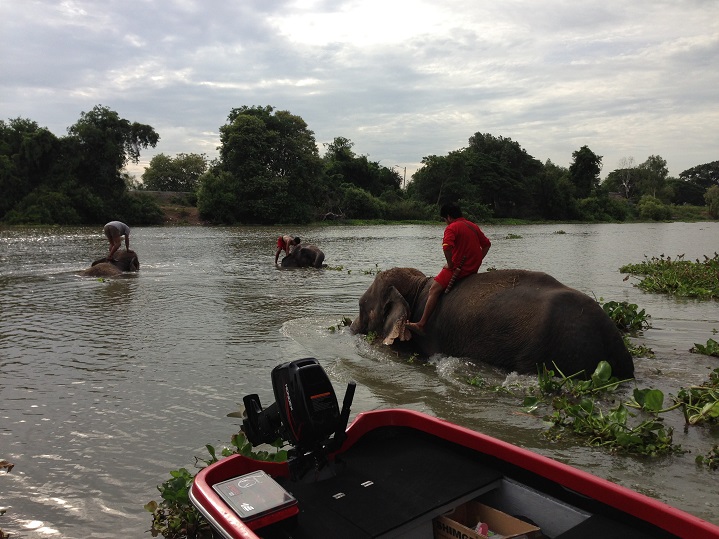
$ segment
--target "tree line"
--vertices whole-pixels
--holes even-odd
[[[218,224],[256,224],[301,223],[329,219],[435,220],[438,206],[457,200],[469,218],[481,221],[504,218],[540,220],[623,221],[629,219],[671,219],[673,210],[682,205],[702,206],[711,218],[719,218],[719,160],[683,171],[677,179],[669,177],[665,159],[654,155],[635,167],[633,158],[627,158],[600,183],[602,158],[585,145],[573,152],[571,166],[564,167],[534,158],[512,139],[479,132],[469,137],[467,146],[444,155],[427,155],[407,186],[398,171],[354,152],[352,140],[337,136],[320,155],[314,135],[302,118],[270,106],[245,106],[231,110],[220,130],[219,157],[211,161],[203,154],[155,155],[142,176],[142,183],[126,174],[125,165],[139,162],[140,151],[156,145],[160,137],[151,126],[129,121],[100,104],[82,115],[64,137],[58,137],[32,120],[19,118],[0,123],[0,221],[9,224],[96,224],[118,219],[135,225],[162,223],[162,209],[143,190],[186,191],[205,221]]]

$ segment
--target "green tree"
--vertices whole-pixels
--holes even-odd
[[[126,174],[121,170],[129,161],[138,162],[141,149],[155,145],[159,138],[151,127],[121,119],[115,112],[97,105],[90,113],[82,113],[80,120],[68,130],[68,136],[59,138],[30,120],[18,119],[0,123],[0,191],[4,194],[0,199],[0,218],[15,223],[41,223],[54,224],[100,223],[115,218],[138,224],[158,223],[159,208],[155,202],[128,197]]]
[[[719,218],[719,185],[713,185],[708,189],[704,195],[704,198],[708,207],[709,213],[715,219]]]
[[[327,143],[323,144],[326,149],[324,159],[328,161],[341,162],[346,162],[350,161],[356,157],[355,153],[352,150],[354,143],[350,140],[344,137],[335,137],[332,143]]]
[[[384,217],[386,208],[386,204],[379,199],[373,196],[367,191],[355,186],[346,184],[342,189],[343,195],[341,206],[345,216],[349,218],[378,219]]]
[[[200,178],[197,200],[198,211],[203,218],[222,223],[232,223],[237,221],[237,208],[239,203],[237,194],[239,190],[236,179],[231,173],[216,168],[211,170]]]
[[[669,207],[656,198],[650,195],[643,195],[637,206],[640,217],[644,219],[651,219],[657,221],[671,219],[671,211]]]
[[[200,176],[206,172],[208,165],[206,155],[192,153],[188,154],[182,153],[173,158],[161,153],[152,158],[148,166],[143,173],[142,178],[145,189],[149,190],[166,191],[193,192],[197,189]]]
[[[607,177],[601,184],[602,188],[608,192],[616,192],[621,193],[624,198],[628,200],[635,195],[637,186],[636,167],[634,167],[634,157],[623,157],[619,163],[619,168],[609,173]]]
[[[609,221],[624,221],[630,213],[630,208],[628,202],[623,199],[617,199],[608,197],[605,193],[596,192],[591,196],[577,201],[580,217],[583,221],[598,221],[602,222]]]
[[[422,166],[413,176],[413,180],[407,188],[408,195],[425,204],[430,204],[438,207],[447,202],[456,201],[463,198],[467,199],[476,197],[473,187],[469,182],[469,169],[466,154],[462,151],[454,151],[445,156],[430,155],[422,159]]]
[[[57,137],[45,128],[40,128],[37,123],[28,119],[15,118],[6,123],[0,120],[0,194],[0,220],[9,211],[33,191],[45,183],[49,183],[60,152],[60,142]]]
[[[126,194],[127,189],[121,173],[128,162],[138,163],[141,150],[150,147],[155,147],[160,138],[151,126],[129,121],[119,117],[118,113],[98,104],[90,112],[82,112],[80,120],[67,130],[71,139],[68,150],[74,152],[76,165],[75,176],[79,184],[88,187],[102,198],[109,201]]]
[[[471,137],[467,148],[450,152],[447,156],[432,155],[422,159],[423,166],[413,176],[413,180],[407,189],[408,196],[425,204],[440,206],[445,202],[462,200],[465,206],[472,206],[477,217],[485,216],[489,207],[494,217],[524,216],[541,213],[533,196],[542,189],[542,164],[509,138],[497,137],[489,134],[477,133]]]
[[[336,137],[331,144],[325,144],[326,152],[323,159],[325,174],[329,181],[336,183],[348,183],[364,189],[372,195],[378,197],[386,191],[399,191],[402,179],[397,172],[389,168],[381,166],[379,162],[370,161],[367,156],[356,156],[352,149],[354,145],[349,139],[342,137]]]
[[[679,179],[685,181],[692,183],[698,186],[702,187],[706,190],[713,185],[719,185],[719,161],[715,161],[693,167],[684,171],[679,174]]]
[[[535,214],[545,219],[562,220],[579,218],[579,211],[576,200],[573,196],[574,187],[569,178],[569,172],[568,168],[556,165],[549,159],[545,162],[542,172],[536,176],[536,180],[531,185],[531,199],[535,206]]]
[[[572,154],[573,161],[569,169],[569,174],[570,180],[575,187],[575,194],[577,198],[587,198],[599,184],[599,176],[602,167],[601,162],[603,157],[597,155],[593,152],[585,145]]]
[[[488,134],[477,133],[470,138],[466,152],[470,169],[469,179],[482,203],[487,204],[492,208],[495,217],[506,217],[525,216],[533,211],[534,204],[531,198],[531,190],[542,170],[542,163],[530,155],[516,142],[509,138],[495,136]]]
[[[320,159],[313,133],[302,119],[285,111],[277,111],[272,107],[243,107],[231,110],[225,125],[220,127],[220,161],[200,181],[198,193],[198,207],[203,218],[226,223],[299,223],[308,221],[318,214],[317,202],[323,190]]]
[[[642,194],[647,194],[656,198],[663,192],[668,176],[668,170],[666,160],[657,155],[651,155],[644,163],[640,164],[637,168],[644,173],[641,177],[640,182],[640,189]]]
[[[671,178],[667,180],[667,186],[671,193],[671,200],[675,205],[691,204],[689,205],[699,206],[704,204],[704,200],[703,196],[706,192],[706,188],[692,181],[675,178]]]
[[[52,224],[75,225],[80,224],[80,217],[74,208],[71,200],[66,194],[44,188],[40,188],[33,191],[25,197],[7,213],[5,221],[10,224]]]

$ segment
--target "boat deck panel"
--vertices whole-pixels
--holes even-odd
[[[403,432],[401,436],[393,436],[393,429],[380,429],[365,437],[343,454],[336,466],[336,476],[322,481],[309,483],[280,480],[281,484],[297,498],[300,512],[297,518],[297,527],[291,532],[294,538],[336,536],[345,539],[390,536],[401,533],[402,527],[423,519],[429,522],[449,506],[469,500],[498,485],[503,473],[477,461],[462,451],[448,451],[448,444],[442,440],[417,432]]]

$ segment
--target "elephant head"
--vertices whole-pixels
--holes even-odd
[[[321,268],[324,261],[325,255],[317,246],[310,244],[300,244],[294,247],[293,247],[289,254],[284,257],[281,262],[281,267],[310,267]]]
[[[117,276],[125,272],[133,272],[139,270],[139,260],[135,252],[131,250],[121,251],[116,252],[112,260],[109,261],[105,258],[100,258],[91,263],[91,267],[83,271],[81,275],[96,277],[106,277]]]
[[[366,334],[373,333],[380,337],[383,343],[389,345],[393,344],[396,339],[403,341],[409,340],[413,337],[405,327],[405,322],[411,318],[414,306],[409,303],[408,297],[414,303],[420,300],[423,306],[427,294],[429,279],[420,271],[413,268],[396,268],[378,273],[374,281],[359,300],[359,315],[350,326],[350,332]]]

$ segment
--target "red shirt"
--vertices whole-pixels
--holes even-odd
[[[469,221],[462,216],[448,225],[445,230],[443,240],[443,249],[452,248],[452,263],[454,267],[462,266],[459,276],[460,278],[477,272],[482,262],[485,250],[491,246],[491,242],[485,235],[477,225]]]

